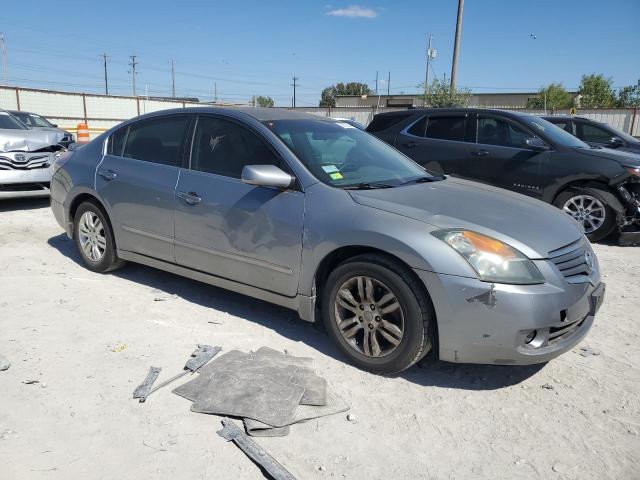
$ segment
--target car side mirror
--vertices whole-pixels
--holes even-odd
[[[241,179],[244,183],[252,185],[273,187],[280,188],[286,188],[291,186],[295,179],[293,177],[274,165],[245,165],[242,171]]]
[[[532,149],[530,150],[540,151],[540,152],[549,150],[549,148],[544,142],[544,141],[537,137],[529,137],[524,141],[526,148]]]
[[[607,145],[613,148],[617,148],[620,147],[624,145],[624,142],[620,137],[614,136],[612,137],[611,137]]]
[[[52,124],[52,128],[53,127],[57,128],[59,126],[56,124]]]

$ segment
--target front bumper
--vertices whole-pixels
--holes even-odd
[[[8,193],[19,192],[48,192],[52,174],[52,166],[55,159],[54,153],[27,152],[9,152],[0,154],[0,192]]]
[[[594,272],[589,283],[570,284],[553,271],[554,267],[550,261],[538,261],[538,265],[546,273],[552,274],[552,283],[533,285],[510,285],[486,283],[476,279],[416,270],[432,297],[437,319],[440,360],[465,363],[526,365],[546,362],[571,349],[587,335],[604,295],[604,284],[600,283],[598,273]]]

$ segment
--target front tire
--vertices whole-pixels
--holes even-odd
[[[358,367],[375,373],[390,374],[405,370],[423,358],[431,349],[435,321],[431,301],[424,289],[411,271],[398,262],[382,255],[366,254],[352,258],[341,264],[330,273],[323,290],[323,315],[326,329],[341,351]]]
[[[86,201],[81,204],[76,211],[74,218],[74,241],[86,267],[94,272],[103,273],[114,270],[122,266],[124,262],[117,257],[114,239],[110,224],[102,209],[94,201]]]
[[[607,202],[606,198],[603,194],[603,189],[592,187],[587,187],[583,188],[570,188],[560,193],[556,198],[554,202],[555,206],[561,209],[582,224],[586,235],[591,242],[596,242],[605,238],[612,233],[616,226],[616,213]]]

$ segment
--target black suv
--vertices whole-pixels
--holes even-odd
[[[620,242],[636,243],[640,237],[637,231],[640,226],[640,155],[592,147],[560,128],[539,117],[512,111],[484,109],[416,109],[377,114],[366,130],[394,146],[430,171],[449,174],[482,182],[532,196],[561,208],[581,223],[591,241],[601,240],[616,229],[624,234]]]
[[[561,128],[592,146],[603,147],[640,154],[640,141],[632,136],[617,130],[606,124],[582,117],[562,115],[555,116],[544,116],[545,119]]]

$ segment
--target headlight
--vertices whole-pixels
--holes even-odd
[[[640,167],[634,166],[626,166],[625,168],[630,174],[635,176],[636,178],[637,181],[639,179],[636,177],[640,177]]]
[[[500,241],[472,231],[464,230],[445,230],[432,233],[436,237],[441,239],[465,258],[477,273],[482,281],[499,283],[516,284],[531,284],[544,283],[544,278],[534,263],[519,251]]]

